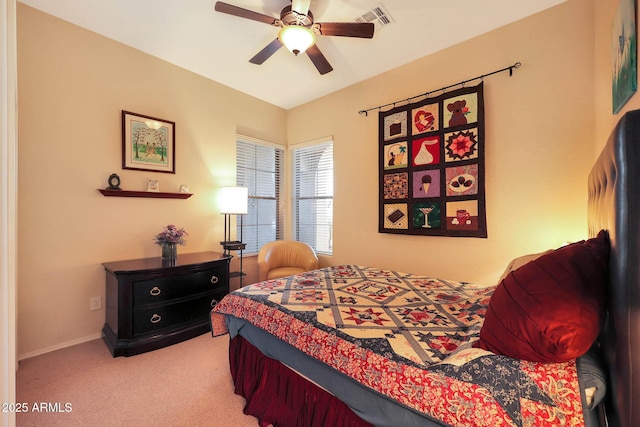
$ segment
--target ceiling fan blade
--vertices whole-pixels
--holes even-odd
[[[326,23],[315,23],[318,27],[320,34],[326,36],[339,36],[350,37],[373,38],[374,30],[374,23],[348,23],[350,22],[340,23],[328,22]]]
[[[228,14],[239,17],[257,21],[273,25],[278,21],[276,18],[242,8],[219,1],[215,3],[215,9],[216,11]]]
[[[315,43],[305,51],[321,75],[323,75],[333,70],[332,66],[329,63]]]
[[[292,10],[300,14],[304,15],[308,15],[309,10],[310,6],[311,0],[292,0]]]
[[[276,39],[270,43],[264,48],[250,59],[249,62],[255,64],[260,65],[273,55],[276,51],[282,47],[282,44],[279,39]]]

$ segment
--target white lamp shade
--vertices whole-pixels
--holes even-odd
[[[284,27],[279,31],[278,38],[287,48],[290,51],[295,55],[305,52],[307,49],[315,43],[315,35],[312,30],[299,25],[289,25]]]
[[[225,187],[221,188],[219,197],[220,214],[247,214],[248,210],[248,187],[237,187]]]

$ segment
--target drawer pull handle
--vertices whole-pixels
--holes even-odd
[[[213,275],[210,280],[211,283],[213,284],[217,284],[219,282],[219,278],[217,276]]]
[[[219,302],[215,299],[212,299],[210,304],[212,308],[216,306],[218,303]]]
[[[160,295],[161,291],[162,290],[157,287],[158,286],[154,286],[150,291],[149,293],[153,296],[155,296]]]
[[[156,324],[161,321],[161,316],[157,314],[153,314],[153,315],[150,320],[151,323]]]

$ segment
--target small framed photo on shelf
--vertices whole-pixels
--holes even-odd
[[[141,170],[168,173],[175,173],[175,123],[170,121],[130,112],[122,110],[122,128],[123,138],[122,145],[123,169]]]
[[[147,184],[147,191],[150,192],[159,192],[159,180],[157,179],[148,179]]]

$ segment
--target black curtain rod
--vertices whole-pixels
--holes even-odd
[[[475,77],[458,83],[447,86],[402,100],[359,111],[359,114],[365,114],[365,116],[368,116],[368,112],[374,110],[379,110],[385,107],[391,106],[396,107],[396,104],[406,102],[408,105],[412,100],[423,97],[427,97],[431,94],[442,91],[443,95],[447,89],[459,86],[463,86],[467,83],[477,80],[499,73],[506,71],[509,71],[509,76],[513,76],[513,70],[518,68],[522,65],[520,62],[516,62],[516,63],[508,67]]]

